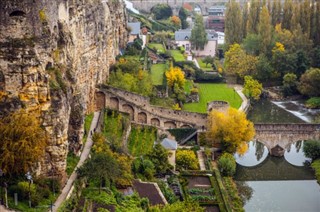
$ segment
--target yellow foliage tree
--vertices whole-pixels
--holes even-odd
[[[241,47],[239,44],[235,43],[235,44],[231,45],[229,50],[225,53],[225,61],[224,66],[225,64],[226,73],[230,75],[237,75],[243,78],[243,76],[249,74],[251,75],[255,71],[258,58],[254,56],[246,54],[246,53]]]
[[[175,84],[177,84],[179,88],[183,89],[185,82],[185,77],[183,71],[178,67],[173,67],[172,64],[169,70],[165,72],[166,77],[168,86],[171,88],[173,88]]]
[[[45,130],[41,128],[40,123],[39,114],[33,113],[28,112],[24,110],[20,110],[0,119],[0,167],[4,173],[11,175],[26,173],[28,171],[33,167],[35,163],[39,161],[41,157],[43,157],[47,143],[47,136]]]
[[[244,142],[250,141],[254,137],[255,133],[253,123],[247,120],[245,113],[237,110],[233,108],[229,108],[226,113],[213,110],[209,115],[208,121],[208,125],[207,140],[211,143],[221,143],[223,149],[230,153],[234,153],[239,146]]]

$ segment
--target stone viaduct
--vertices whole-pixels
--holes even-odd
[[[150,98],[119,89],[104,85],[100,85],[102,86],[97,90],[95,95],[97,110],[100,110],[106,108],[117,110],[129,114],[132,122],[137,124],[154,126],[161,130],[164,130],[174,128],[195,128],[201,131],[202,130],[206,129],[208,114],[174,110],[162,107],[156,106],[150,104]],[[261,142],[267,147],[270,153],[275,147],[279,147],[283,149],[287,149],[291,143],[301,140],[316,139],[320,139],[320,124],[266,124],[256,123],[255,126],[256,133],[254,140]],[[221,101],[208,103],[208,111],[215,109],[224,111],[230,106]]]
[[[229,0],[131,0],[129,1],[133,3],[134,8],[141,11],[150,12],[151,8],[158,4],[168,4],[172,9],[174,14],[176,15],[178,14],[180,9],[183,5],[184,3],[188,3],[200,9],[202,14],[204,15],[208,15],[208,9],[213,6],[218,5],[223,5],[229,2]],[[241,3],[242,4],[248,0],[236,0],[236,1]]]
[[[268,149],[271,154],[274,147],[279,147],[285,150],[294,142],[301,140],[316,139],[320,139],[320,124],[303,124],[305,123],[299,124],[258,124],[253,125],[255,126],[256,134],[254,139],[264,144]]]
[[[150,104],[149,98],[136,94],[130,92],[107,86],[102,86],[100,90],[96,92],[96,100],[97,110],[105,108],[105,107],[129,114],[132,122],[146,125],[150,125],[158,127],[159,129],[182,128],[194,128],[201,129],[205,127],[207,119],[207,114],[205,114],[190,112],[174,110],[162,107],[155,106]]]

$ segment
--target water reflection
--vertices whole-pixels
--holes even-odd
[[[253,110],[249,111],[248,116],[249,119],[255,123],[304,123],[304,121],[299,118],[295,116],[291,113],[282,108],[281,108],[275,104],[271,103],[269,100],[265,99],[261,99],[261,100],[253,105]]]
[[[262,212],[271,211],[275,212],[294,211],[316,212],[320,211],[320,188],[315,180],[302,181],[252,181],[246,182],[249,187],[254,191],[251,199],[246,203],[244,207],[245,211],[250,212]]]
[[[312,160],[309,158],[305,157],[303,150],[304,141],[297,141],[289,146],[284,155],[285,160],[291,164],[297,166],[305,166],[303,165],[307,162],[309,162]]]
[[[256,166],[257,165],[264,161],[267,157],[268,155],[268,149],[262,143],[254,141],[250,141],[248,144],[248,149],[246,153],[242,155],[239,155],[237,152],[234,156],[236,160],[237,163],[243,166],[250,167]]]

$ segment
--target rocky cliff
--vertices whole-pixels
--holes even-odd
[[[42,124],[50,138],[45,157],[37,166],[38,174],[64,176],[64,171],[66,167],[66,158],[69,150],[79,153],[82,143],[84,114],[94,111],[94,98],[96,85],[103,82],[107,79],[110,65],[115,61],[115,56],[119,53],[119,49],[125,46],[127,38],[125,7],[121,0],[111,0],[107,1],[95,0],[0,0],[0,117],[10,112],[21,108],[25,108],[30,111],[36,111],[41,116]]]

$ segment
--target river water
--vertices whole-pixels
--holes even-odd
[[[308,165],[310,160],[304,156],[303,149],[304,141],[297,141],[290,146],[286,151],[284,157],[274,157],[270,156],[267,148],[262,144],[258,142],[249,142],[248,147],[248,151],[242,156],[235,154],[237,165],[237,171],[235,179],[246,187],[245,191],[252,190],[252,193],[248,192],[245,206],[245,210],[251,212],[267,212],[271,211],[276,212],[289,212],[293,211],[302,212],[320,212],[320,186],[316,182],[313,170]],[[296,101],[284,102],[271,102],[267,100],[263,100],[254,106],[254,110],[250,111],[248,115],[249,119],[256,123],[300,123],[313,122],[314,115],[320,111],[303,109],[301,102]]]

